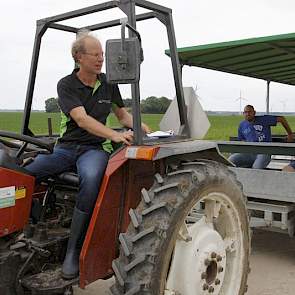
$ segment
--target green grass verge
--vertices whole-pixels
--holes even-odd
[[[211,140],[228,140],[230,136],[237,136],[237,129],[239,122],[243,119],[242,116],[209,116],[209,119],[211,126],[205,138]],[[59,132],[60,113],[33,112],[31,116],[30,125],[30,129],[36,134],[44,134],[48,133],[48,118],[52,119],[53,130],[54,134]],[[19,132],[21,127],[23,112],[0,112],[0,129],[8,131]],[[159,123],[163,115],[161,114],[142,114],[142,121],[149,125],[154,130],[159,130]],[[272,134],[286,134],[283,128],[280,124],[277,126],[272,128]],[[110,124],[112,127],[116,127],[120,126],[114,115],[110,114]],[[295,116],[286,116],[287,119],[292,129],[295,130]]]

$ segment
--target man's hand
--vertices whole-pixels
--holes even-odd
[[[115,132],[111,139],[113,141],[117,143],[123,142],[123,143],[127,145],[131,145],[131,144],[133,140],[133,131],[127,130],[129,131],[121,132]]]
[[[287,135],[287,142],[293,142],[294,140],[294,138],[293,133],[291,133]]]
[[[132,128],[133,124],[133,119],[131,114],[129,114],[125,107],[121,108],[116,107],[116,108],[113,109],[114,113],[118,119],[121,124],[126,127],[131,128]],[[150,133],[153,131],[144,123],[142,123],[141,126],[142,131],[145,133]]]

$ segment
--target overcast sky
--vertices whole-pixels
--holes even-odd
[[[222,0],[155,0],[156,3],[172,8],[177,43],[177,47],[194,46],[204,44],[248,38],[295,32],[295,0]],[[36,20],[73,10],[104,2],[96,0],[16,0],[1,2],[0,19],[0,62],[2,71],[0,77],[1,92],[0,109],[22,109],[24,105],[34,38]],[[254,104],[259,111],[265,111],[266,82],[254,79],[202,69],[185,67],[183,73],[183,85],[197,87],[197,92],[201,99],[201,103],[206,110],[217,110],[238,111],[240,107],[238,99],[241,93],[244,99],[243,104]],[[142,36],[145,60],[142,65],[141,84],[141,97],[153,96],[166,96],[172,99],[175,94],[170,59],[164,55],[164,50],[168,48],[166,32],[162,24],[155,19],[139,23],[138,28]],[[70,46],[76,35],[49,29],[45,35],[42,45],[34,94],[33,109],[44,109],[44,101],[50,97],[56,97],[56,84],[59,79],[71,72],[73,64],[70,54]],[[295,87],[271,82],[270,105],[271,111],[295,111]],[[79,27],[104,21],[124,16],[121,12],[114,11],[106,13],[98,14],[69,21],[63,23]],[[119,28],[100,31],[95,34],[104,42],[110,38],[118,38],[120,34]],[[129,88],[122,87],[122,93],[125,98],[130,97]]]

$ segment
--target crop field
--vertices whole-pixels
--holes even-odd
[[[237,127],[240,121],[243,119],[242,116],[225,116],[219,115],[217,116],[209,116],[209,119],[211,126],[205,138],[211,140],[228,140],[230,136],[237,136]],[[48,134],[48,118],[51,118],[52,122],[53,132],[58,134],[59,130],[60,114],[57,113],[33,112],[31,116],[30,127],[34,134]],[[22,112],[0,112],[0,130],[3,130],[16,132],[20,132],[20,128],[23,114]],[[142,121],[146,123],[154,130],[159,130],[159,123],[162,117],[162,114],[142,114]],[[272,128],[272,134],[285,134],[284,129],[280,125]],[[286,118],[290,125],[294,132],[295,130],[295,116],[287,116]],[[110,126],[115,127],[120,126],[113,114],[111,114],[109,122]]]

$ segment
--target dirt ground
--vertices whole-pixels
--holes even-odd
[[[253,236],[251,260],[251,271],[248,282],[249,288],[248,295],[295,295],[295,238],[291,238],[287,235],[262,231],[256,231]]]
[[[295,295],[295,238],[289,238],[287,235],[278,233],[256,230],[253,234],[252,242],[251,265],[251,272],[248,281],[249,288],[248,289],[247,295]],[[112,284],[113,280],[104,281],[100,280],[90,285],[84,290],[75,289],[75,295],[109,295],[108,287]]]

